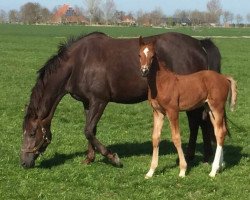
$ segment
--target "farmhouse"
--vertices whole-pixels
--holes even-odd
[[[88,20],[83,16],[78,13],[70,5],[66,4],[65,4],[58,8],[58,9],[52,17],[52,23],[57,24],[65,23],[82,24],[88,24]]]

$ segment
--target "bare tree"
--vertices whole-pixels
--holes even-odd
[[[103,3],[103,7],[102,9],[105,22],[107,25],[110,21],[111,23],[114,19],[114,15],[116,10],[116,6],[114,2],[114,0],[105,0],[104,5]]]
[[[232,23],[234,16],[232,12],[228,11],[224,11],[222,15],[223,17],[223,23],[225,24],[230,22],[231,23]]]
[[[219,23],[221,14],[222,14],[222,7],[220,1],[221,0],[210,0],[209,2],[208,0],[207,7],[209,14],[209,19],[210,23]]]
[[[242,23],[243,19],[243,17],[239,14],[237,14],[235,19],[236,19],[237,24],[240,25]]]
[[[88,15],[90,20],[90,24],[92,24],[94,20],[97,20],[99,18],[100,14],[100,6],[99,8],[101,1],[102,0],[84,0],[84,4],[87,10]]]
[[[200,25],[206,22],[205,15],[205,13],[203,12],[197,11],[199,10],[193,10],[195,11],[191,11],[190,14],[190,20],[191,20],[193,25]]]
[[[138,12],[137,10],[136,16],[138,25],[149,26],[151,25],[151,13],[147,12],[142,11],[144,10],[139,10]]]
[[[6,23],[7,21],[7,13],[5,11],[1,9],[0,12],[0,23]]]
[[[10,10],[8,14],[9,22],[10,23],[18,23],[20,20],[19,12],[16,10]]]
[[[159,7],[155,8],[152,12],[151,10],[150,17],[151,21],[150,19],[152,25],[156,25],[157,26],[161,24],[162,20],[162,19],[164,16],[162,9]]]
[[[250,14],[249,12],[246,16],[246,21],[247,19],[248,24],[250,24]]]
[[[41,17],[39,22],[42,23],[46,23],[50,21],[52,15],[50,11],[46,8],[41,8],[40,13],[40,15]]]
[[[41,17],[41,16],[40,12],[41,8],[40,4],[36,3],[32,3],[31,2],[27,3],[22,6],[21,7],[20,11],[21,19],[22,22],[27,24],[31,24],[38,23],[40,21]]]
[[[185,10],[181,10],[177,9],[174,14],[173,17],[176,18],[180,19],[181,20],[185,19],[190,17],[190,13],[189,12]]]

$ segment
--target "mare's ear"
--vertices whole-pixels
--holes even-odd
[[[145,45],[145,43],[141,35],[139,38],[139,44],[140,46]]]
[[[158,40],[154,37],[151,42],[153,46],[155,46],[157,41]]]

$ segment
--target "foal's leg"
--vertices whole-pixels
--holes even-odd
[[[214,160],[212,165],[212,169],[209,175],[209,176],[214,177],[221,166],[222,168],[223,160],[223,149],[224,141],[226,133],[226,127],[224,115],[224,110],[223,110],[219,112],[218,111],[213,112],[213,115],[210,111],[209,114],[210,114],[210,118],[214,127],[214,130],[216,138],[217,144]]]
[[[170,124],[171,131],[172,137],[173,142],[177,150],[179,158],[179,163],[180,171],[179,176],[181,177],[185,177],[185,173],[187,168],[187,164],[185,158],[182,148],[181,139],[180,133],[179,126],[178,112],[176,111],[167,111],[167,113]]]
[[[145,178],[147,179],[152,177],[157,166],[158,166],[159,146],[161,132],[164,121],[164,116],[162,113],[155,110],[154,110],[153,114],[154,122],[154,126],[152,134],[152,141],[153,151],[151,164],[150,169],[146,175]]]

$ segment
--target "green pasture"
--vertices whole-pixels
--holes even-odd
[[[250,164],[249,160],[250,148],[250,138],[249,134],[250,124],[250,39],[242,36],[250,36],[250,28],[234,28],[230,29],[216,28],[186,28],[170,29],[143,27],[96,27],[74,26],[48,26],[0,25],[0,199],[24,199],[58,199],[62,200],[89,199],[108,200],[125,199],[188,199],[192,200],[209,199],[240,199],[238,200],[249,199],[250,191]],[[211,163],[207,164],[202,162],[203,154],[201,135],[199,135],[195,159],[189,166],[187,176],[182,179],[178,177],[179,168],[176,164],[177,154],[171,141],[167,120],[164,128],[160,150],[159,166],[154,177],[148,181],[144,179],[151,160],[151,137],[152,121],[151,110],[147,102],[132,105],[114,104],[109,104],[98,126],[98,133],[97,137],[113,151],[118,153],[124,165],[124,168],[117,168],[109,164],[102,156],[98,155],[95,162],[88,166],[81,164],[87,148],[87,142],[82,133],[84,122],[82,104],[74,100],[69,96],[65,96],[58,106],[52,124],[53,139],[44,155],[38,158],[34,169],[24,170],[19,164],[19,157],[22,134],[22,125],[25,104],[28,103],[31,90],[36,81],[36,72],[57,49],[57,45],[71,35],[79,35],[94,31],[102,31],[114,37],[137,37],[172,31],[182,32],[194,36],[211,36],[222,53],[222,72],[233,76],[238,82],[238,100],[236,112],[228,112],[231,137],[226,139],[224,151],[226,165],[224,170],[213,179],[208,176],[211,169]],[[181,124],[183,147],[187,145],[189,135],[186,116],[182,112],[181,117]]]

